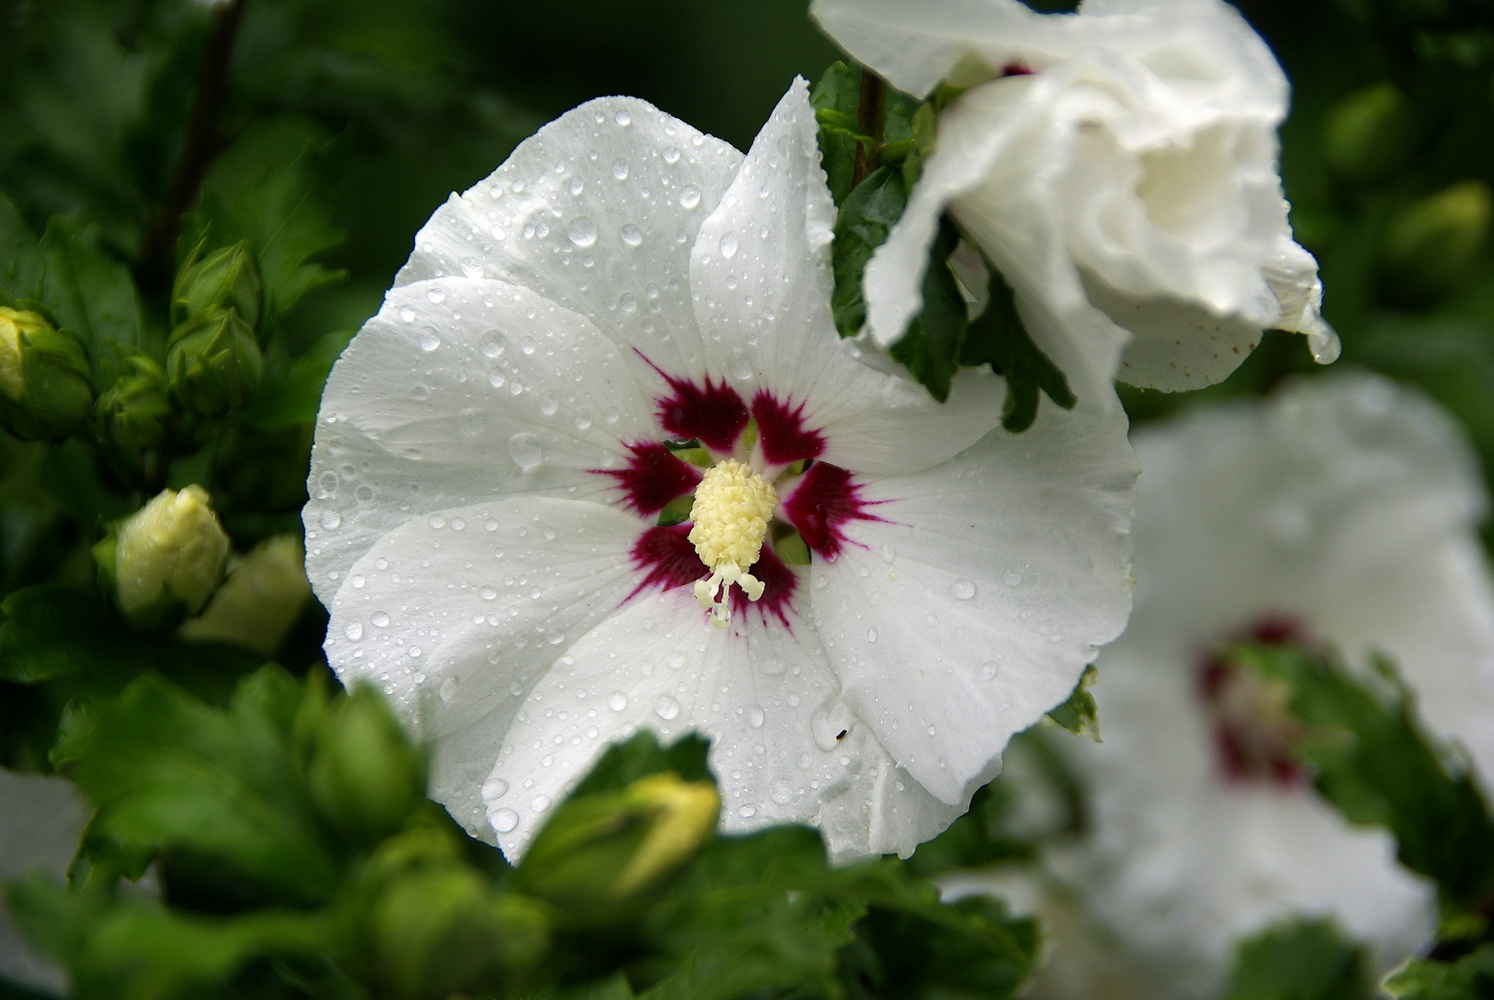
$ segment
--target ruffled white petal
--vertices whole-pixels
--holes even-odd
[[[792,633],[780,628],[714,629],[702,627],[700,608],[687,587],[634,600],[567,649],[533,687],[505,736],[483,793],[489,820],[505,853],[516,859],[546,818],[546,812],[583,777],[608,744],[647,727],[669,742],[694,729],[712,738],[711,765],[721,779],[724,832],[739,832],[781,822],[806,822],[821,827],[833,857],[847,857],[910,849],[948,824],[958,813],[933,799],[895,765],[870,732],[841,701],[814,634],[796,614],[791,619]]]
[[[584,318],[525,289],[485,279],[445,278],[392,288],[379,314],[369,321],[336,363],[324,394],[312,459],[311,499],[305,509],[308,575],[324,603],[332,599],[350,567],[380,535],[417,516],[513,493],[544,493],[580,498],[606,493],[615,481],[587,470],[619,467],[625,442],[656,434],[649,400],[637,380],[655,378],[632,352],[622,350]]]
[[[1068,695],[1099,646],[1119,634],[1130,608],[1128,521],[1137,466],[1125,439],[1125,418],[1113,408],[1083,407],[1069,413],[1045,403],[1035,427],[1017,437],[998,430],[949,462],[916,476],[868,478],[863,491],[877,520],[850,522],[845,529],[850,542],[835,560],[813,566],[812,606],[816,622],[847,700],[902,766],[947,804],[964,805],[973,789],[993,774],[1009,737],[1031,725]]]

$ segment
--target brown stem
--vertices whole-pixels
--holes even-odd
[[[875,167],[877,157],[883,144],[886,86],[882,78],[864,66],[861,72],[858,117],[858,125],[862,133],[872,137],[873,142],[870,146],[858,143],[853,166],[852,188],[860,184]]]
[[[174,254],[183,216],[194,206],[203,179],[219,148],[218,119],[224,95],[232,45],[241,19],[244,0],[231,0],[216,9],[200,67],[184,147],[167,198],[147,235],[142,257],[143,278],[147,284],[165,286],[174,262]]]

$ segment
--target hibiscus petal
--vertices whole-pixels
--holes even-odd
[[[1013,734],[1027,728],[1068,695],[1098,646],[1117,636],[1130,609],[1129,546],[1130,491],[1138,468],[1124,440],[1124,419],[1114,408],[1082,407],[1068,413],[1045,403],[1035,426],[1018,437],[997,431],[963,454],[921,475],[865,479],[863,493],[879,518],[845,523],[848,544],[835,559],[813,565],[812,611],[848,701],[902,766],[944,802],[960,804],[999,767],[999,754]]]
[[[668,741],[694,729],[713,739],[709,762],[722,779],[724,831],[739,832],[782,822],[811,822],[823,828],[831,853],[838,857],[897,850],[905,852],[946,825],[957,813],[934,800],[900,770],[839,699],[812,632],[756,627],[734,630],[700,628],[701,608],[687,589],[682,588],[634,601],[571,646],[534,687],[508,732],[488,782],[487,811],[504,852],[514,859],[543,822],[547,809],[575,785],[609,743],[647,727]]]
[[[673,373],[690,373],[700,360],[687,352],[699,341],[691,325],[688,256],[703,218],[716,206],[742,160],[741,152],[642,101],[614,96],[588,102],[560,117],[518,146],[498,170],[460,196],[453,196],[417,234],[415,252],[398,277],[398,285],[445,275],[476,274],[518,283],[583,315],[620,344],[645,350],[653,361]]]
[[[860,362],[858,349],[837,337],[830,308],[830,244],[836,211],[823,180],[815,119],[804,81],[792,85],[755,141],[735,180],[702,228],[691,258],[691,285],[698,291],[697,307],[709,372],[734,384],[745,397],[764,392],[828,445],[815,456],[852,469],[899,473],[927,468],[972,444],[999,420],[1003,388],[989,372],[966,372],[943,405],[903,375],[878,371]]]
[[[641,528],[636,518],[600,503],[523,496],[472,505],[413,518],[381,537],[351,569],[330,605],[327,653],[346,684],[361,679],[376,681],[416,732],[433,746],[432,794],[469,828],[486,828],[470,814],[499,742],[533,680],[565,646],[615,610],[638,583],[639,573],[626,557]]]
[[[311,498],[303,515],[307,527],[308,571],[320,597],[329,600],[349,567],[380,535],[410,518],[508,493],[549,493],[581,498],[615,488],[615,480],[586,470],[621,467],[626,442],[655,433],[650,404],[635,381],[645,372],[636,355],[621,350],[583,317],[522,288],[482,279],[448,278],[391,289],[379,314],[369,321],[334,367],[323,397],[320,430],[313,448]]]

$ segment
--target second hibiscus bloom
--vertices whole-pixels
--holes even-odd
[[[637,100],[601,99],[570,112],[522,145],[494,175],[443,207],[417,237],[415,255],[331,375],[318,428],[307,514],[309,572],[332,615],[327,654],[344,681],[376,681],[433,750],[433,795],[475,833],[517,853],[609,742],[647,726],[668,737],[694,728],[711,737],[728,831],[793,820],[819,825],[837,856],[908,851],[960,814],[974,789],[996,771],[1005,742],[1065,697],[1098,647],[1121,631],[1129,608],[1129,524],[1135,465],[1115,401],[1088,400],[1072,414],[1048,407],[1027,434],[997,430],[1003,386],[988,373],[963,373],[944,405],[910,380],[876,369],[836,336],[830,312],[829,248],[834,211],[820,168],[813,115],[803,83],[794,85],[746,156]]]

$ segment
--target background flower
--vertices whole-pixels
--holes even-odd
[[[1246,636],[1268,641],[1290,631],[1301,641],[1331,644],[1357,665],[1378,649],[1396,660],[1433,732],[1462,743],[1485,779],[1494,767],[1494,598],[1472,524],[1486,505],[1466,443],[1442,413],[1420,396],[1382,379],[1358,374],[1293,383],[1265,404],[1200,409],[1135,437],[1144,470],[1135,525],[1137,593],[1132,626],[1100,658],[1096,691],[1103,744],[1072,747],[1088,786],[1094,832],[1072,859],[1060,858],[1110,934],[1117,935],[1156,977],[1163,996],[1210,996],[1227,970],[1235,940],[1295,911],[1332,915],[1348,933],[1369,945],[1382,968],[1427,941],[1435,926],[1432,889],[1396,865],[1392,840],[1382,830],[1351,827],[1281,760],[1270,760],[1271,704],[1220,706],[1218,644]]]
[[[433,795],[474,832],[514,852],[610,740],[647,725],[668,736],[697,728],[711,735],[728,831],[791,820],[818,823],[836,855],[905,851],[947,824],[995,769],[1006,740],[1065,697],[1097,646],[1119,631],[1129,603],[1127,522],[1134,467],[1118,406],[1050,412],[1020,439],[998,431],[1000,381],[971,371],[941,405],[913,382],[869,368],[835,335],[829,310],[828,244],[833,210],[820,168],[813,115],[802,82],[791,89],[747,157],[639,101],[608,99],[582,106],[541,131],[490,178],[436,212],[386,301],[333,370],[319,423],[306,518],[310,577],[332,612],[327,655],[344,678],[374,677],[433,748]],[[727,585],[730,628],[712,628],[692,585],[711,572],[663,512],[730,459],[781,492],[768,545],[751,570],[766,586],[756,603]]]
[[[1113,376],[1142,387],[1182,391],[1216,382],[1233,371],[1270,327],[1305,332],[1319,361],[1337,357],[1337,340],[1318,314],[1321,293],[1315,260],[1293,241],[1277,171],[1277,128],[1286,113],[1287,83],[1269,50],[1233,7],[1218,0],[1105,0],[1083,4],[1076,14],[1039,14],[1015,0],[963,0],[915,7],[892,0],[816,0],[812,12],[841,46],[902,89],[925,96],[942,80],[968,89],[940,113],[937,140],[902,219],[866,270],[869,332],[882,345],[896,341],[921,306],[920,277],[938,218],[946,208],[1013,287],[1020,312],[1036,342],[1065,373],[1080,397],[1098,395]]]

